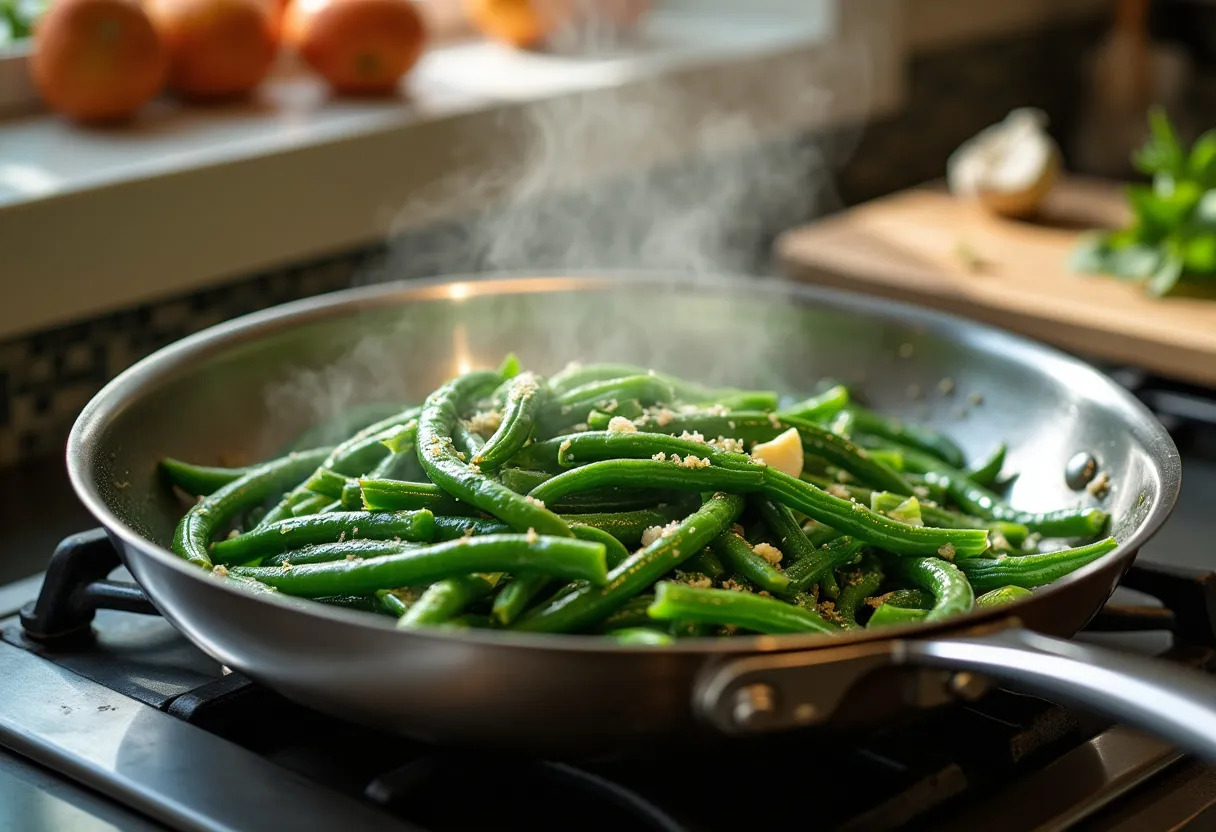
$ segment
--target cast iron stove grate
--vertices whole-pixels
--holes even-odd
[[[358,804],[382,815],[386,828],[443,830],[488,828],[708,830],[754,828],[796,822],[831,829],[972,828],[981,821],[988,832],[1079,821],[1168,768],[1177,769],[1180,754],[1160,742],[1038,698],[1000,689],[975,704],[931,712],[914,721],[862,736],[790,736],[627,758],[571,762],[535,759],[492,752],[441,749],[349,724],[303,708],[235,673],[227,673],[173,631],[135,586],[108,578],[120,561],[101,529],[65,539],[51,561],[40,597],[2,625],[6,643],[189,725],[179,743],[204,735],[228,741],[237,759],[258,758],[257,774],[271,782],[243,782],[241,792],[259,797],[208,819],[206,801],[194,807],[213,828],[282,828],[285,810],[324,826],[343,824],[343,818],[316,814]],[[1141,564],[1132,568],[1123,584],[1161,599],[1165,607],[1107,606],[1091,627],[1103,630],[1169,630],[1175,638],[1169,657],[1207,667],[1216,655],[1216,576]],[[0,741],[172,825],[198,825],[188,783],[162,800],[155,789],[119,782],[124,773],[88,770],[62,755],[6,735],[0,724]],[[286,777],[300,786],[288,807],[280,787]],[[1090,777],[1082,789],[1060,789],[1061,783]],[[335,798],[310,808],[308,795]],[[1100,776],[1092,769],[1095,758],[1108,766]]]

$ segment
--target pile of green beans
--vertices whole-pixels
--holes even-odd
[[[837,384],[810,398],[785,400],[774,391],[715,388],[623,363],[572,366],[546,380],[509,357],[497,371],[469,371],[434,390],[421,406],[402,407],[334,446],[301,451],[246,468],[222,468],[165,458],[160,469],[167,483],[194,500],[178,526],[172,547],[182,558],[238,583],[390,616],[403,628],[492,628],[554,633],[595,633],[638,647],[738,634],[824,633],[932,621],[1017,600],[1112,551],[1115,539],[1103,536],[1109,517],[1093,504],[1041,513],[1015,509],[999,494],[1005,445],[971,461],[952,439],[923,426],[906,425],[857,405],[849,389]],[[310,429],[308,436],[340,436],[323,425]]]

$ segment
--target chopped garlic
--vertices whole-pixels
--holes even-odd
[[[757,444],[752,451],[752,458],[761,460],[767,465],[793,477],[799,477],[803,470],[803,451],[800,436],[796,428],[790,428],[769,442]]]
[[[769,563],[774,565],[780,563],[783,558],[783,554],[781,550],[768,543],[761,542],[752,547],[753,552],[761,557]]]
[[[638,430],[631,420],[620,416],[615,416],[610,419],[607,429],[609,433],[632,433]]]

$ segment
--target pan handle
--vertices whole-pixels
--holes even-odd
[[[1054,638],[1017,627],[948,638],[891,641],[840,649],[754,656],[710,667],[699,679],[694,692],[694,707],[712,724],[731,735],[785,729],[827,721],[861,679],[880,668],[895,666],[926,668],[905,690],[914,705],[930,705],[956,698],[974,698],[983,692],[989,678],[1054,699],[1073,702],[1156,734],[1200,756],[1216,762],[1216,677],[1165,661]]]

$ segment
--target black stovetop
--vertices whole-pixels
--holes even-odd
[[[335,827],[438,830],[487,828],[715,830],[789,825],[861,829],[1131,829],[1216,828],[1216,773],[1153,738],[1035,697],[1000,689],[979,702],[937,711],[866,734],[797,736],[693,750],[657,748],[645,759],[541,760],[493,751],[443,749],[361,728],[302,708],[214,663],[119,585],[92,582],[115,562],[103,536],[85,534],[72,549],[92,552],[81,570],[67,569],[57,599],[25,622],[41,633],[63,633],[85,624],[75,636],[39,641],[28,639],[16,610],[38,594],[40,578],[0,587],[0,824],[23,830],[124,828],[306,829]],[[1211,539],[1210,494],[1216,493],[1216,404],[1182,387],[1135,384],[1172,430],[1183,454],[1186,479],[1178,512],[1129,576],[1132,585],[1155,588],[1167,604],[1124,592],[1080,639],[1100,640],[1203,667],[1216,666],[1215,602],[1192,573],[1147,569],[1144,558],[1211,568],[1216,565]],[[44,546],[54,525],[45,511],[14,542],[26,558],[32,545]],[[59,507],[62,522],[79,522],[74,509]]]

